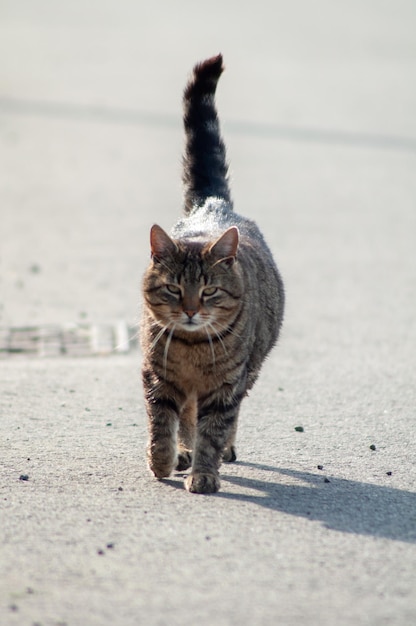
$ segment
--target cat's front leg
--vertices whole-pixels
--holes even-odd
[[[192,493],[213,493],[219,490],[220,486],[219,474],[218,470],[221,463],[223,452],[231,433],[235,430],[235,424],[237,420],[240,400],[235,399],[226,404],[214,402],[210,410],[199,416],[197,428],[197,433],[191,473],[185,480],[185,488]]]
[[[148,417],[148,425],[149,437],[147,449],[147,456],[149,468],[158,479],[169,476],[175,467],[177,460],[177,436],[179,416],[179,408],[184,402],[184,396],[178,389],[162,378],[151,364],[145,362],[142,371],[142,376],[145,394],[146,409]]]
[[[227,437],[226,433],[227,429],[225,424],[223,423],[222,416],[216,414],[203,417],[198,424],[198,432],[193,457],[193,461],[191,473],[185,480],[185,486],[187,490],[193,493],[214,493],[218,491],[220,487],[219,473],[218,470],[222,459],[222,455]]]
[[[158,479],[169,476],[174,468],[177,458],[178,407],[171,389],[155,373],[153,368],[144,366],[142,373],[145,392],[146,409],[148,417],[148,423],[149,437],[147,449],[147,455],[149,468]]]
[[[149,440],[147,450],[147,455],[149,467],[155,476],[160,479],[169,476],[176,465],[177,459],[177,439],[178,417],[176,409],[173,402],[167,398],[158,398],[148,407],[149,429]]]
[[[194,450],[196,429],[197,411],[197,399],[195,393],[191,393],[187,398],[185,405],[181,409],[179,421],[178,444],[178,456],[176,468],[179,471],[184,471],[190,467],[192,463],[192,450]]]

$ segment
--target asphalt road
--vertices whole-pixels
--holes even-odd
[[[2,0],[0,14],[0,624],[7,626],[159,625],[408,626],[416,622],[416,210],[416,84],[415,4],[410,0],[351,2],[210,2],[208,6],[187,2],[67,2]],[[140,314],[140,279],[148,257],[148,230],[155,221],[168,230],[180,211],[181,93],[192,64],[221,50],[227,67],[219,85],[218,104],[231,165],[233,196],[238,211],[257,220],[266,235],[285,280],[288,300],[283,335],[242,411],[238,442],[238,463],[222,467],[222,490],[214,496],[195,496],[184,491],[182,474],[158,483],[147,470],[145,461],[146,425],[140,385],[140,354],[133,340],[129,351],[43,358],[36,353],[10,351],[5,336],[28,329],[55,328],[136,327]]]

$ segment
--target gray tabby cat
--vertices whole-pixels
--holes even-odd
[[[145,274],[143,283],[144,305],[141,338],[144,360],[142,373],[149,424],[148,462],[153,473],[159,479],[169,476],[174,469],[181,471],[192,468],[184,483],[189,492],[212,493],[219,489],[219,467],[222,461],[236,461],[235,440],[240,403],[257,378],[263,361],[277,340],[285,307],[283,284],[269,249],[255,223],[234,213],[228,183],[225,147],[221,138],[215,102],[216,85],[223,70],[222,56],[218,55],[196,66],[183,95],[186,144],[184,159],[185,215],[174,227],[170,236],[156,224],[151,229],[151,263]]]

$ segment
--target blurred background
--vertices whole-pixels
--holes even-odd
[[[416,0],[212,0],[208,3],[185,0],[0,0],[0,358],[0,383],[3,531],[5,584],[0,591],[1,624],[93,624],[137,624],[137,615],[144,614],[144,623],[334,625],[415,624],[415,477],[416,333]],[[140,314],[140,281],[149,257],[149,228],[155,221],[168,230],[181,213],[182,91],[194,63],[222,51],[226,67],[218,88],[218,106],[230,163],[232,191],[237,211],[256,220],[266,236],[286,283],[287,306],[282,335],[241,412],[239,463],[223,469],[224,485],[218,498],[186,500],[177,475],[166,484],[153,481],[145,469],[145,420],[139,380],[139,355],[107,359],[25,359],[10,348],[9,336],[28,339],[28,328],[49,325],[58,356],[75,354],[61,349],[61,328],[136,325]]]
[[[272,248],[287,284],[288,302],[285,336],[290,336],[292,351],[299,339],[304,351],[306,336],[316,352],[323,335],[330,344],[357,346],[370,339],[379,349],[389,329],[400,321],[402,347],[412,338],[415,299],[416,5],[412,0],[298,0],[218,1],[200,3],[188,1],[78,0],[0,0],[0,326],[117,320],[137,321],[140,308],[140,279],[149,257],[147,232],[154,221],[169,229],[181,211],[182,91],[194,63],[222,51],[227,66],[218,89],[218,106],[227,147],[236,210],[257,220]]]

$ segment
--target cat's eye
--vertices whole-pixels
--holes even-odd
[[[211,286],[213,287],[208,287],[203,290],[203,295],[208,297],[211,296],[212,296],[217,293],[218,289],[217,287]]]
[[[168,284],[167,283],[166,288],[171,294],[178,295],[180,295],[181,294],[181,290],[179,286],[174,284]]]

